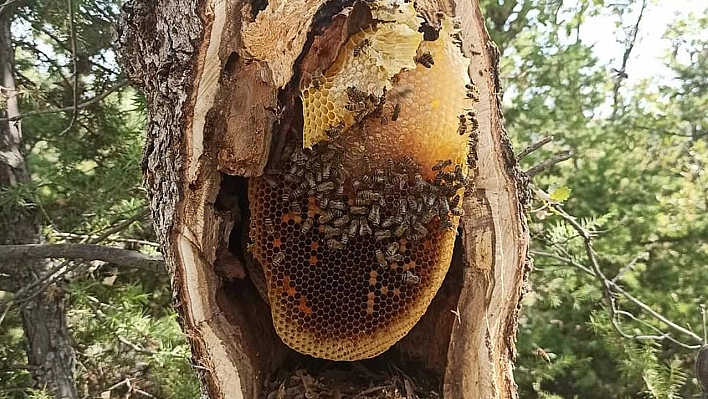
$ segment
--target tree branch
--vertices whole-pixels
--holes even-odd
[[[619,94],[619,90],[622,83],[628,76],[626,72],[627,63],[632,52],[638,35],[640,24],[647,6],[647,0],[643,0],[639,15],[635,24],[629,34],[629,38],[626,39],[625,44],[625,49],[622,62],[620,69],[615,69],[616,79],[613,90],[613,110],[611,119],[615,118],[618,110]]]
[[[544,161],[539,164],[532,167],[525,172],[529,179],[531,179],[538,174],[563,161],[570,159],[573,155],[570,150],[567,150],[557,154],[551,158]]]
[[[516,156],[517,162],[520,161],[531,153],[552,141],[554,137],[552,136],[546,136],[540,140],[529,145]]]
[[[0,122],[10,121],[10,122],[22,119],[26,117],[46,114],[57,113],[72,111],[75,109],[79,110],[85,108],[102,100],[112,93],[128,85],[130,81],[126,80],[121,80],[112,87],[106,90],[100,94],[88,100],[78,104],[75,107],[71,106],[62,108],[48,109],[30,111],[8,118],[0,118]]]
[[[698,348],[703,342],[702,338],[694,332],[675,323],[626,291],[613,280],[608,279],[601,270],[593,244],[593,234],[580,224],[575,217],[570,215],[558,204],[549,204],[550,208],[563,218],[578,234],[582,238],[587,259],[590,266],[586,266],[576,261],[562,248],[556,248],[564,254],[560,255],[537,251],[531,252],[537,255],[544,256],[567,263],[594,277],[601,285],[603,289],[603,294],[608,304],[608,310],[612,326],[624,338],[643,340],[651,339],[659,341],[666,339],[686,348]],[[635,316],[628,312],[619,310],[615,299],[616,295],[620,295],[635,305],[652,318],[662,323],[677,332],[686,335],[699,344],[691,345],[676,340],[667,333],[662,333],[658,336],[648,335],[630,334],[624,331],[620,325],[619,315],[630,316],[633,320],[639,321]],[[656,333],[661,331],[653,327],[651,327]],[[649,325],[642,320],[642,324]],[[629,263],[635,263],[636,259]]]
[[[164,259],[160,256],[143,254],[138,252],[119,248],[93,244],[26,244],[24,245],[0,245],[0,258],[13,260],[26,259],[49,258],[59,258],[93,260],[98,260],[126,267],[133,267],[153,272],[163,272]]]

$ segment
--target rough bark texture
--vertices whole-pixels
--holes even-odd
[[[145,91],[149,109],[148,139],[144,159],[145,177],[158,236],[163,246],[183,327],[191,341],[194,358],[207,394],[213,398],[260,398],[262,382],[286,364],[302,357],[284,346],[273,330],[269,312],[250,280],[228,277],[240,275],[249,260],[245,250],[247,215],[244,177],[259,176],[266,166],[271,146],[277,146],[296,115],[295,102],[297,87],[289,82],[301,72],[299,62],[312,46],[312,30],[327,38],[331,17],[352,3],[309,0],[278,2],[209,1],[159,0],[150,3],[128,2],[116,38],[127,74]],[[462,231],[447,278],[423,318],[405,338],[383,355],[405,368],[420,367],[436,378],[445,398],[516,398],[512,373],[518,306],[526,273],[528,237],[522,207],[523,185],[503,127],[498,94],[497,50],[489,39],[476,1],[454,2],[417,2],[418,9],[434,21],[438,12],[458,16],[462,22],[464,51],[471,60],[470,75],[482,92],[479,109],[480,133],[476,149],[478,170],[475,182],[476,190],[465,199]]]
[[[37,387],[41,388],[45,387],[59,399],[78,398],[75,386],[74,375],[75,359],[63,304],[63,292],[58,288],[47,292],[19,298],[27,348],[28,363]],[[19,121],[0,123],[0,189],[11,189],[16,186],[29,183],[30,177],[22,151],[22,135]],[[11,41],[9,14],[0,11],[0,70],[2,81],[2,92],[5,102],[4,117],[11,118],[19,114],[19,109],[14,76],[14,52]],[[10,212],[0,213],[0,245],[9,244],[35,244],[40,242],[40,231],[34,210],[28,207],[24,207]],[[51,263],[44,260],[5,260],[0,265],[0,272],[9,275],[14,282],[14,287],[26,287],[34,282],[50,268]]]

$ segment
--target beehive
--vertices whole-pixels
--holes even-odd
[[[382,23],[353,36],[341,51],[333,66],[315,83],[302,91],[305,126],[302,137],[289,137],[275,172],[252,180],[249,186],[251,252],[263,267],[276,333],[293,349],[316,357],[338,360],[355,360],[377,356],[403,337],[421,317],[441,285],[450,263],[467,172],[467,142],[474,133],[467,63],[457,46],[452,22],[445,19],[438,41],[424,42],[416,26],[421,22],[410,3],[394,3],[372,10]]]

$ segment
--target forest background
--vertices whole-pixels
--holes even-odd
[[[708,1],[698,0],[683,8],[673,1],[535,0],[482,0],[489,31],[502,52],[501,67],[506,128],[518,154],[531,143],[553,140],[520,160],[532,179],[535,198],[528,211],[535,267],[522,305],[515,376],[522,398],[693,398],[701,392],[692,370],[697,347],[705,343],[705,309],[708,297],[708,173]],[[57,303],[57,316],[66,317],[77,397],[100,397],[127,392],[129,397],[196,398],[200,392],[189,362],[189,350],[172,310],[168,277],[156,264],[159,255],[141,182],[140,163],[146,117],[144,99],[123,77],[111,45],[112,30],[120,11],[120,0],[7,0],[0,7],[0,35],[5,59],[14,62],[15,89],[2,82],[2,123],[21,121],[23,140],[20,153],[30,169],[27,180],[0,186],[0,244],[12,244],[13,214],[31,214],[46,244],[96,244],[148,254],[128,262],[108,250],[76,254],[77,247],[48,246],[42,256],[53,255],[36,274],[19,273],[0,264],[0,398],[39,398],[52,396],[39,385],[25,336],[27,307],[39,300]],[[670,3],[675,13],[661,13],[664,25],[648,19]],[[0,246],[0,260],[14,255]],[[15,99],[19,113],[10,115]]]

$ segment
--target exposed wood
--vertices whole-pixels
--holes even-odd
[[[258,176],[266,169],[271,148],[282,144],[281,137],[299,117],[296,106],[299,74],[312,74],[325,67],[343,41],[367,16],[351,13],[350,4],[307,1],[269,2],[265,10],[255,10],[246,2],[163,0],[149,3],[127,2],[117,36],[123,63],[129,76],[144,90],[148,102],[149,122],[144,164],[153,217],[171,277],[183,328],[190,339],[205,391],[212,398],[260,398],[262,383],[287,363],[303,358],[283,345],[273,330],[269,311],[253,284],[236,272],[229,277],[217,272],[224,258],[238,270],[249,261],[242,251],[246,238],[242,232],[247,216],[244,177]],[[441,11],[461,18],[465,53],[471,60],[470,75],[481,90],[480,131],[476,146],[477,170],[474,193],[466,198],[462,230],[447,278],[423,318],[410,333],[383,356],[405,368],[417,364],[436,378],[446,398],[516,398],[512,373],[518,306],[526,273],[528,236],[523,215],[523,181],[502,126],[496,51],[489,39],[476,1],[456,3],[418,3],[421,13],[429,16],[434,31],[436,14]],[[222,255],[229,248],[234,257]]]

